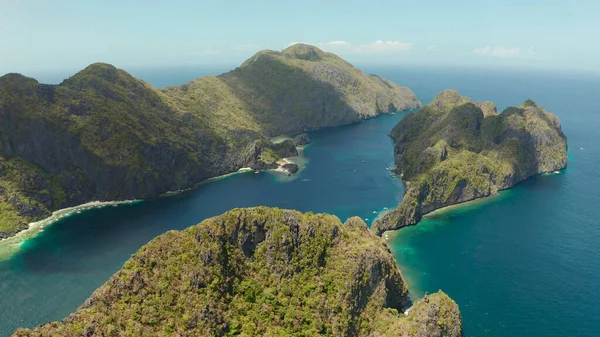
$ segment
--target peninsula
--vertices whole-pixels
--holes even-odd
[[[551,172],[565,168],[567,164],[567,140],[561,129],[560,121],[557,117],[529,99],[518,107],[510,107],[499,114],[494,104],[490,102],[475,102],[453,90],[445,90],[419,111],[406,116],[392,129],[391,136],[395,144],[395,170],[406,183],[406,192],[401,204],[372,224],[372,230],[379,235],[388,230],[392,230],[418,223],[423,215],[440,208],[496,194],[501,190],[509,188],[534,175]]]
[[[281,158],[296,155],[295,143],[291,141],[273,144],[270,137],[357,122],[380,114],[420,107],[420,103],[412,91],[374,75],[367,75],[340,58],[310,45],[298,44],[279,52],[267,50],[259,52],[234,70],[216,77],[203,77],[180,86],[157,89],[119,69],[107,64],[93,64],[58,85],[45,85],[19,74],[8,74],[0,77],[0,238],[9,237],[26,228],[28,223],[48,217],[53,211],[92,201],[111,201],[154,198],[166,192],[187,189],[201,181],[249,167],[255,170],[272,169],[285,162]],[[293,164],[283,168],[293,172]]]
[[[406,284],[396,263],[383,241],[368,230],[366,224],[356,216],[343,223],[335,216],[259,207],[246,209],[235,209],[182,231],[170,231],[156,238],[136,252],[115,275],[101,287],[74,313],[62,321],[45,324],[32,330],[20,329],[14,333],[14,337],[53,336],[236,336],[317,336],[440,336],[457,337],[462,335],[461,318],[457,304],[441,291],[419,300],[405,313],[410,304]]]

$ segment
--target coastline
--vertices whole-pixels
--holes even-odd
[[[510,189],[510,188],[502,190],[497,194],[487,196],[478,198],[471,200],[458,203],[442,207],[425,214],[422,217],[423,219],[433,217],[437,215],[440,215],[447,212],[452,210],[474,205],[477,204],[481,204],[485,202],[491,201],[501,196],[506,191]]]
[[[8,259],[15,253],[19,251],[22,245],[28,240],[33,238],[47,227],[64,218],[76,213],[84,211],[112,206],[116,206],[124,204],[131,204],[145,201],[143,199],[137,199],[133,200],[109,201],[93,201],[78,205],[54,211],[50,216],[40,220],[28,224],[28,228],[19,232],[13,236],[6,238],[0,240],[0,261]],[[238,169],[237,171],[206,179],[184,190],[170,191],[161,194],[158,198],[173,196],[191,190],[198,188],[200,185],[232,176],[238,174],[255,171],[247,167]]]
[[[15,253],[19,251],[22,245],[28,240],[33,238],[47,227],[64,218],[76,213],[89,210],[124,204],[130,204],[144,201],[144,199],[137,199],[133,200],[111,201],[93,201],[78,205],[54,211],[50,216],[35,222],[29,223],[27,228],[8,238],[0,239],[0,261],[8,259]],[[174,196],[197,188],[204,184],[223,179],[236,175],[256,171],[249,167],[243,167],[236,171],[203,180],[186,189],[173,191],[168,191],[160,195],[159,198]],[[278,168],[265,171],[276,173],[284,173],[288,179],[287,171],[278,166]],[[298,147],[299,153],[299,157],[294,158],[302,158],[301,162],[305,164],[308,160],[302,156],[304,147]],[[283,163],[295,163],[289,158],[282,158]],[[304,165],[297,172],[291,176],[297,176],[304,167]]]
[[[563,171],[567,168],[567,164],[564,167],[549,171],[534,174],[508,187],[498,190],[498,193],[477,198],[441,207],[427,213],[420,215],[422,219],[415,223],[387,230],[379,233],[383,237],[387,232],[398,231],[404,228],[418,225],[423,219],[433,217],[454,209],[470,206],[496,199],[506,193],[506,191],[510,190],[527,180],[537,176],[554,176],[563,174]],[[408,190],[409,181],[401,180],[406,190]],[[375,220],[377,220],[387,213],[390,212],[385,212],[377,217]],[[400,206],[404,200],[404,195],[402,200],[396,207]]]
[[[520,184],[534,177],[539,176],[553,176],[562,174],[566,167],[555,170],[547,172],[543,172],[535,174],[524,179],[509,187],[499,190],[497,194],[490,195],[466,201],[442,207],[434,210],[428,213],[422,215],[422,218],[427,218],[442,214],[446,212],[451,210],[483,203],[486,202],[490,202],[504,196],[509,190],[511,190]]]
[[[251,167],[245,167],[239,169],[236,171],[217,176],[208,178],[197,183],[188,188],[179,190],[172,191],[168,191],[160,195],[159,198],[168,197],[180,194],[187,191],[193,190],[197,188],[203,184],[222,179],[235,175],[254,171]]]
[[[434,217],[445,213],[450,211],[491,201],[496,200],[503,195],[507,191],[513,188],[515,186],[501,190],[496,194],[478,198],[438,208],[428,213],[422,215],[421,220],[414,224],[384,231],[381,235],[388,242],[390,235],[392,238],[396,235],[391,236],[391,233],[399,233],[402,229],[418,225],[423,219]],[[391,209],[386,212],[379,215],[376,220],[393,210]]]
[[[38,233],[43,232],[45,227],[49,226],[60,220],[73,214],[80,213],[84,211],[112,206],[117,206],[123,204],[131,204],[141,202],[144,200],[125,200],[123,201],[94,201],[83,204],[54,211],[51,216],[38,221],[29,223],[27,229],[19,232],[13,236],[6,238],[0,240],[0,261],[10,258],[12,255],[20,250],[22,244],[28,240],[35,237]]]
[[[27,229],[23,230],[8,238],[0,239],[0,261],[6,259],[19,250],[21,245],[28,240],[33,238],[46,227],[75,212],[104,207],[144,201],[142,198],[135,200],[109,201],[93,201],[67,208],[56,210],[48,217],[35,222],[29,223]],[[299,166],[299,171],[289,176],[287,171],[280,168],[265,170],[260,170],[273,174],[279,182],[290,182],[296,179],[309,161],[304,155],[304,150],[312,144],[297,147],[299,155],[297,157],[281,158],[286,163],[293,163]],[[236,171],[213,177],[203,180],[185,189],[172,191],[168,191],[160,195],[159,198],[172,196],[195,189],[204,184],[239,174],[256,171],[249,167],[244,167]],[[319,128],[305,131],[310,132],[326,129],[341,127],[358,123],[386,115],[393,115],[394,113],[381,113],[375,116],[369,116],[358,121],[341,125],[328,127]],[[293,140],[292,134],[283,134],[271,138],[270,141],[277,143],[287,140]],[[419,108],[409,108],[396,111],[396,113],[415,111]],[[391,208],[385,211],[390,212]]]

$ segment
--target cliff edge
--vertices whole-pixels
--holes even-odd
[[[419,111],[408,115],[395,126],[391,134],[395,144],[395,154],[396,171],[406,183],[406,193],[401,204],[373,224],[372,228],[379,236],[385,231],[416,224],[426,214],[440,208],[496,194],[536,174],[551,172],[565,168],[567,164],[567,140],[562,131],[559,119],[531,100],[527,100],[520,107],[510,107],[498,114],[495,105],[490,102],[481,103],[475,102],[453,90],[446,90],[439,94],[434,100]]]

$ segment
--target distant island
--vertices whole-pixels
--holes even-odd
[[[372,233],[359,217],[350,218],[343,224],[334,216],[258,207],[247,209],[236,209],[181,231],[170,231],[158,237],[135,253],[115,275],[101,287],[74,313],[62,321],[45,324],[32,330],[20,329],[14,333],[14,337],[53,336],[155,336],[290,336],[440,336],[457,337],[462,335],[461,318],[457,304],[441,291],[419,300],[404,314],[410,303],[406,284],[392,256],[383,241]]]
[[[107,64],[93,64],[58,85],[45,85],[19,74],[7,74],[0,78],[0,238],[9,237],[27,228],[27,224],[49,216],[52,211],[88,202],[154,198],[166,192],[187,189],[204,180],[246,168],[257,170],[278,168],[292,172],[298,169],[280,159],[297,154],[293,140],[273,145],[269,137],[352,123],[394,111],[418,108],[422,105],[411,90],[374,75],[367,75],[340,58],[310,45],[298,44],[279,52],[267,50],[259,52],[234,70],[216,77],[203,77],[180,86],[157,89],[119,69]]]
[[[390,133],[395,145],[396,172],[405,181],[407,189],[401,204],[371,225],[374,232],[380,235],[385,231],[416,224],[426,214],[443,207],[497,194],[501,190],[509,188],[536,174],[553,172],[565,168],[567,164],[567,140],[561,129],[560,121],[557,117],[529,99],[518,107],[509,107],[500,114],[492,102],[475,102],[453,90],[445,90],[419,111],[405,116]]]

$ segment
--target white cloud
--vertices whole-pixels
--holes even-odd
[[[334,40],[334,41],[314,43],[316,46],[327,51],[336,53],[357,54],[390,54],[404,52],[411,50],[413,48],[413,44],[399,41],[387,40],[389,41],[379,40],[371,43],[363,44],[355,44],[342,40]],[[287,45],[288,47],[298,43],[305,43],[303,42],[292,42]]]
[[[320,43],[320,45],[341,46],[346,47],[350,47],[351,45],[351,44],[345,41],[339,40],[335,41],[333,41],[325,43]]]
[[[520,56],[520,48],[512,47],[487,46],[485,47],[474,49],[474,53],[478,55],[505,59],[510,58],[515,58]]]

